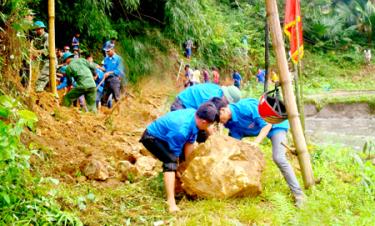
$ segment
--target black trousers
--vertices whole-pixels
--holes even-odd
[[[177,171],[177,167],[178,157],[176,156],[170,151],[168,143],[151,135],[145,130],[142,137],[140,141],[145,147],[148,150],[156,157],[161,161],[163,162],[163,172]]]
[[[113,98],[114,98],[116,102],[120,100],[120,82],[119,78],[115,76],[110,76],[112,77],[108,77],[105,82],[104,93],[102,100],[106,104],[111,93],[112,95],[113,93]]]

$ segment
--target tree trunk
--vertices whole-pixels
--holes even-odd
[[[49,19],[48,23],[49,31],[49,41],[48,39],[49,45],[49,57],[50,57],[49,61],[50,65],[49,66],[51,90],[53,94],[57,95],[56,82],[56,62],[55,41],[55,1],[53,0],[48,0],[48,11]]]
[[[280,24],[278,11],[277,4],[276,0],[266,0],[266,4],[267,14],[268,19],[271,30],[271,35],[272,39],[273,47],[276,53],[277,61],[278,66],[280,74],[280,80],[285,104],[288,115],[289,122],[292,130],[293,139],[295,144],[298,156],[299,163],[301,168],[305,188],[309,188],[311,186],[315,183],[311,164],[310,160],[310,156],[308,151],[300,120],[298,116],[298,112],[295,97],[293,91],[292,82],[289,73],[283,38],[281,29]]]

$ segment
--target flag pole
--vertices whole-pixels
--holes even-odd
[[[302,128],[300,120],[298,116],[298,111],[292,85],[287,62],[284,43],[282,32],[281,30],[279,17],[276,0],[265,0],[268,20],[269,22],[273,46],[274,50],[275,50],[277,62],[280,74],[280,81],[282,89],[285,104],[288,115],[289,122],[292,130],[293,140],[295,145],[302,174],[304,184],[305,188],[308,188],[315,184],[310,158]]]
[[[268,77],[269,67],[269,25],[267,20],[267,16],[266,15],[265,22],[265,75],[264,88],[264,92],[267,92],[268,90],[268,81],[269,75]]]
[[[296,24],[297,42],[297,63],[296,67],[297,71],[296,70],[297,74],[295,81],[297,99],[297,103],[301,121],[303,133],[305,134],[305,116],[304,111],[303,90],[303,80],[302,69],[301,60],[300,49],[299,28],[299,20],[302,20],[301,15],[296,15],[295,22],[296,20]],[[296,1],[296,5],[299,5],[299,0],[294,0]],[[299,80],[299,85],[298,83]]]

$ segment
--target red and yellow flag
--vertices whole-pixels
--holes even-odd
[[[286,0],[285,16],[284,27],[284,31],[290,40],[291,56],[293,62],[296,63],[303,57],[303,44],[302,23],[300,7],[300,0]]]

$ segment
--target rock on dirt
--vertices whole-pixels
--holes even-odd
[[[103,181],[107,179],[108,179],[109,175],[108,169],[108,165],[106,162],[94,159],[90,159],[88,160],[83,162],[82,167],[83,165],[83,172],[85,176],[89,179],[95,180],[99,180]]]
[[[132,178],[129,177],[136,177],[134,179],[144,176],[149,177],[156,175],[158,172],[157,168],[158,168],[157,160],[151,157],[147,156],[142,156],[138,158],[137,158],[135,162],[135,163],[126,160],[118,162],[118,170],[120,174],[120,180],[125,181],[125,180],[129,180]]]
[[[206,198],[212,197],[219,198],[226,198],[243,196],[247,195],[254,196],[260,194],[262,189],[260,179],[265,163],[263,155],[260,149],[254,144],[242,142],[227,136],[219,135],[212,135],[205,143],[198,146],[186,162],[187,168],[182,172],[181,180],[183,189],[190,195]]]

